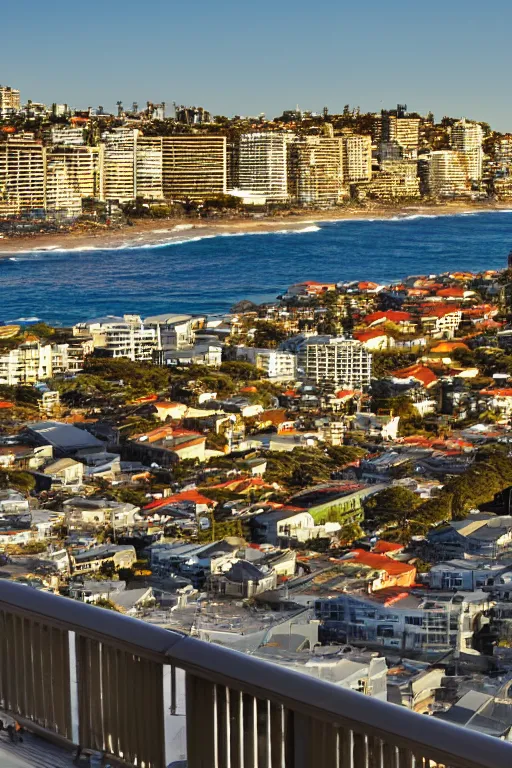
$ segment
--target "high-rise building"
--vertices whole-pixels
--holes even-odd
[[[404,156],[410,159],[416,159],[419,142],[420,118],[408,116],[405,105],[398,105],[396,110],[382,112],[382,131],[381,140],[384,142],[396,142],[404,149]]]
[[[290,197],[300,205],[333,205],[339,202],[343,192],[342,139],[326,138],[315,136],[307,136],[298,138],[289,144],[288,182]]]
[[[41,142],[35,140],[33,134],[25,133],[14,136],[10,136],[6,142],[0,144],[0,215],[8,216],[35,209],[45,209],[45,151]]]
[[[308,378],[312,379],[318,383],[328,381],[351,388],[360,388],[369,386],[371,380],[372,366],[372,356],[359,340],[334,337],[322,337],[314,336],[305,340],[299,349],[298,358],[298,367],[302,369]]]
[[[482,177],[483,155],[483,150],[482,146],[483,138],[483,129],[478,123],[470,122],[464,119],[454,124],[451,129],[451,145],[452,149],[464,153],[469,180],[476,181],[480,181]]]
[[[100,191],[100,150],[94,147],[76,146],[56,146],[45,150],[46,169],[45,188],[45,207],[47,211],[64,214],[69,217],[77,216],[82,213],[82,199],[99,197]]]
[[[371,182],[368,188],[368,192],[374,196],[382,199],[405,198],[417,198],[420,194],[420,182],[417,171],[417,163],[414,161],[402,160],[382,160],[380,164],[380,170],[374,174]]]
[[[101,184],[103,200],[125,202],[132,200],[137,196],[135,167],[136,163],[136,148],[138,131],[130,128],[116,128],[112,131],[102,133],[103,151],[102,174]]]
[[[470,192],[471,186],[467,169],[465,153],[453,150],[439,150],[431,153],[430,158],[429,185],[430,193],[437,197],[453,197],[461,195],[466,195]]]
[[[243,134],[240,138],[237,147],[237,175],[232,180],[236,187],[242,191],[265,198],[267,202],[285,202],[289,199],[288,184],[288,167],[287,150],[289,143],[293,141],[294,135],[290,133],[278,133],[268,132]]]
[[[163,189],[163,139],[160,137],[152,137],[138,136],[136,148],[136,188],[137,196],[147,199],[155,199],[162,200],[164,196]]]
[[[85,143],[84,131],[82,127],[60,126],[51,129],[50,135],[51,143],[55,145],[74,146],[83,146]]]
[[[343,179],[346,184],[370,181],[372,173],[372,141],[371,136],[367,135],[347,135],[342,137]]]
[[[6,118],[20,111],[21,107],[20,98],[20,91],[7,86],[0,85],[0,118]]]
[[[227,181],[226,137],[214,135],[194,135],[190,136],[180,135],[181,136],[163,137],[162,142],[162,156],[163,190],[165,198],[177,200],[202,200],[226,193]]]

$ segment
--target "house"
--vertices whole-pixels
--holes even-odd
[[[180,460],[187,459],[193,459],[203,462],[205,458],[206,437],[200,433],[171,425],[163,425],[153,430],[134,436],[128,443],[131,458],[137,459],[148,465],[155,463],[163,467],[168,467]]]
[[[461,310],[446,306],[425,307],[420,318],[423,330],[426,334],[436,338],[453,338],[455,331],[458,329],[462,319],[462,314]]]
[[[428,574],[428,582],[431,589],[440,590],[446,590],[475,591],[484,587],[500,583],[510,577],[511,567],[501,564],[493,564],[477,558],[455,559],[439,563],[432,566]]]
[[[244,560],[238,560],[228,571],[211,574],[208,580],[208,591],[215,595],[236,598],[242,598],[247,599],[276,588],[277,584],[277,575],[275,571],[264,566],[260,568],[256,565]]]
[[[285,507],[258,514],[249,521],[252,531],[252,540],[258,543],[266,543],[278,546],[283,542],[288,542],[292,540],[303,542],[315,537],[315,523],[312,515],[307,511]]]
[[[434,716],[446,722],[474,730],[501,739],[512,741],[512,704],[508,699],[508,691],[505,690],[501,696],[496,696],[476,690],[469,690],[461,698],[446,711],[434,713]]]
[[[81,450],[87,450],[92,452],[104,450],[104,443],[84,429],[80,429],[70,424],[52,421],[32,423],[24,427],[18,436],[32,446],[52,446],[55,458],[71,457]]]
[[[389,557],[385,554],[381,554],[374,552],[370,552],[360,549],[355,549],[348,553],[342,558],[342,562],[352,564],[361,565],[372,572],[371,587],[372,591],[400,586],[409,587],[414,584],[416,576],[416,567],[408,563],[400,562]]]
[[[358,412],[351,427],[356,430],[360,430],[370,437],[380,437],[384,440],[396,440],[398,434],[398,430],[400,418],[399,416],[385,415],[377,415],[370,413]]]
[[[217,502],[207,497],[201,493],[195,490],[184,491],[152,501],[143,508],[143,512],[147,515],[152,516],[156,515],[163,516],[169,513],[170,509],[177,506],[186,505],[190,507],[191,513],[195,516],[202,513],[208,512],[216,506]]]
[[[401,381],[404,382],[409,382],[410,384],[419,383],[423,388],[428,389],[435,385],[437,383],[438,379],[434,372],[428,367],[419,363],[415,363],[405,368],[393,371],[390,375],[393,382],[397,383]]]
[[[489,596],[483,592],[446,594],[431,593],[414,595],[406,589],[400,588],[381,590],[371,595],[343,594],[333,597],[320,597],[314,600],[315,617],[322,622],[322,636],[325,641],[334,641],[377,648],[393,649],[399,652],[412,651],[427,658],[458,649],[460,658],[470,658],[474,660],[479,655],[473,648],[473,635],[486,620],[483,614],[489,610],[490,603]]]
[[[512,388],[496,388],[494,389],[484,389],[480,391],[480,395],[483,397],[488,409],[496,411],[506,417],[510,417],[512,413]]]
[[[46,465],[42,471],[43,473],[51,478],[52,485],[59,485],[68,488],[79,488],[83,483],[84,469],[84,465],[80,462],[70,458],[63,458]]]
[[[454,520],[443,526],[429,531],[427,538],[433,554],[439,558],[449,558],[463,559],[469,556],[475,556],[481,558],[495,558],[499,554],[507,549],[512,541],[512,516],[496,516],[490,513],[471,514],[463,520]]]
[[[426,356],[430,359],[435,360],[440,360],[449,366],[452,362],[452,356],[454,351],[459,350],[464,350],[469,352],[469,348],[464,342],[456,342],[442,341],[430,349]]]
[[[105,544],[81,551],[71,556],[73,564],[73,572],[79,572],[98,571],[105,566],[111,564],[115,571],[121,568],[131,568],[137,558],[136,552],[134,547],[130,545],[121,545]]]
[[[353,331],[353,337],[364,345],[366,349],[374,351],[384,350],[394,346],[395,344],[393,337],[383,330],[373,329],[362,331]]]
[[[122,527],[133,525],[139,507],[126,502],[118,502],[102,498],[88,498],[77,496],[69,499],[63,503],[66,524],[69,529],[78,529],[90,527],[95,528],[101,528],[106,525],[114,527]]]
[[[363,321],[365,325],[372,328],[384,325],[388,323],[397,326],[401,334],[414,334],[417,328],[417,324],[409,312],[392,310],[374,312],[366,316]]]

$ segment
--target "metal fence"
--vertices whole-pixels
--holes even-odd
[[[511,768],[512,746],[505,742],[382,702],[241,654],[105,610],[8,582],[0,582],[0,698],[3,709],[70,743],[104,751],[141,768],[164,768],[185,759],[189,768],[434,768]]]

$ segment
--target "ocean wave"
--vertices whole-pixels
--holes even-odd
[[[41,318],[35,316],[33,317],[21,317],[11,322],[15,323],[20,322],[40,322]]]

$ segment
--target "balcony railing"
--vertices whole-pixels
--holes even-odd
[[[103,751],[141,768],[163,768],[183,760],[189,768],[434,768],[511,768],[512,746],[505,742],[368,697],[190,637],[111,612],[9,582],[0,582],[0,705],[22,722],[71,744]]]

